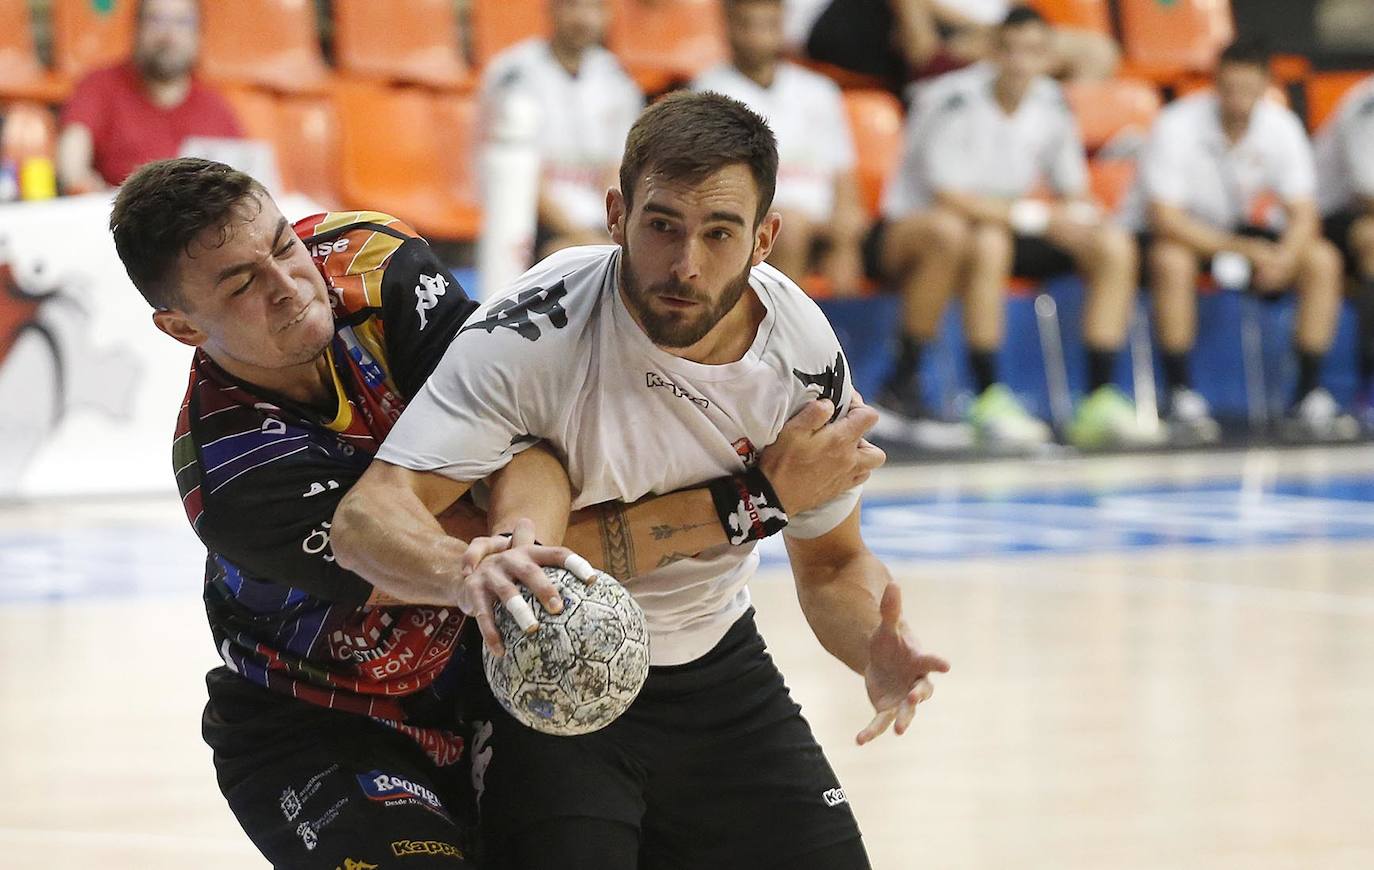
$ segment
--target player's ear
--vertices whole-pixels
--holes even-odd
[[[623,245],[625,241],[625,224],[627,217],[624,196],[618,188],[610,188],[607,193],[606,207],[607,211],[607,228],[613,242],[619,245]]]
[[[170,310],[158,310],[153,313],[153,321],[156,328],[178,341],[192,347],[199,347],[208,340],[208,336],[200,330],[180,311],[174,309]]]
[[[755,244],[750,266],[757,266],[767,259],[771,252],[781,227],[781,218],[779,213],[771,210],[759,224],[755,232]]]

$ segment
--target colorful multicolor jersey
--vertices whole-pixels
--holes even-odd
[[[175,474],[189,520],[208,550],[204,597],[217,648],[227,666],[251,681],[314,704],[364,714],[389,722],[416,736],[440,764],[455,760],[462,746],[431,726],[455,678],[457,639],[465,617],[455,609],[417,606],[369,607],[370,584],[335,563],[329,540],[331,518],[341,498],[361,475],[410,398],[423,383],[475,306],[421,237],[397,219],[371,211],[313,215],[293,227],[330,286],[336,331],[327,353],[339,401],[331,416],[233,378],[202,352],[196,352],[173,446]]]

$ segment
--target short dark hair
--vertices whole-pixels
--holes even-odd
[[[141,167],[122,184],[114,203],[109,224],[118,254],[134,286],[155,309],[172,308],[179,300],[173,272],[178,258],[189,250],[191,242],[208,230],[220,230],[222,243],[234,218],[240,216],[246,199],[265,190],[257,180],[223,163],[197,158],[176,158],[150,162]]]
[[[620,183],[627,211],[632,207],[635,184],[648,172],[658,173],[670,179],[696,182],[729,165],[746,164],[755,180],[759,195],[755,224],[760,223],[771,207],[776,185],[778,162],[776,137],[763,118],[738,101],[718,93],[679,91],[668,95],[646,109],[629,131],[620,170]]]
[[[1268,42],[1259,38],[1247,37],[1235,40],[1224,49],[1219,56],[1218,67],[1225,64],[1236,64],[1257,66],[1268,75],[1273,52]]]
[[[1048,27],[1048,21],[1042,14],[1032,7],[1025,5],[1016,5],[1011,8],[999,25],[999,29],[1007,29],[1022,26],[1028,24],[1036,24]]]

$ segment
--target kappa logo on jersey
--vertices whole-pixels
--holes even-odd
[[[847,796],[842,788],[833,788],[824,792],[822,796],[827,806],[832,807],[847,803]]]
[[[358,774],[357,779],[362,789],[370,800],[381,802],[387,806],[406,805],[416,805],[424,807],[446,817],[448,817],[438,796],[429,788],[404,778],[374,770],[366,774]]]
[[[646,372],[646,387],[651,388],[665,388],[671,391],[674,396],[686,399],[704,410],[710,408],[710,402],[705,398],[693,396],[673,382],[654,372]]]
[[[842,353],[837,353],[834,364],[815,374],[807,373],[794,368],[792,373],[807,387],[816,386],[820,388],[818,399],[831,401],[835,409],[830,422],[834,422],[841,414],[840,399],[845,382],[846,370],[845,360]]]
[[[424,330],[427,325],[427,311],[436,307],[440,298],[446,294],[449,285],[440,274],[428,275],[422,273],[419,277],[419,282],[414,289],[417,299],[416,310],[419,320],[419,329]]]
[[[463,852],[456,846],[446,842],[431,840],[401,840],[390,843],[394,856],[401,857],[420,855],[437,855],[459,859],[463,859]]]
[[[535,315],[543,315],[555,329],[562,329],[568,325],[567,312],[561,301],[567,294],[565,283],[561,281],[550,288],[534,288],[520,292],[514,299],[507,298],[493,304],[488,315],[480,321],[466,325],[459,333],[472,329],[483,329],[490,334],[498,327],[510,329],[529,341],[537,341],[543,333],[540,327],[533,319]]]

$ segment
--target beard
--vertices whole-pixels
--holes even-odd
[[[172,58],[161,52],[150,52],[136,56],[135,61],[140,74],[146,81],[160,83],[176,81],[190,73],[193,65],[193,61],[185,58]]]
[[[713,303],[710,297],[681,282],[672,279],[647,286],[642,285],[633,269],[629,248],[627,244],[622,246],[620,277],[627,305],[652,342],[660,347],[676,349],[692,346],[706,336],[735,306],[748,288],[751,268],[747,263],[744,270],[727,284],[721,296]],[[650,306],[654,298],[663,295],[698,303],[694,308],[685,311],[671,310],[660,312]]]

